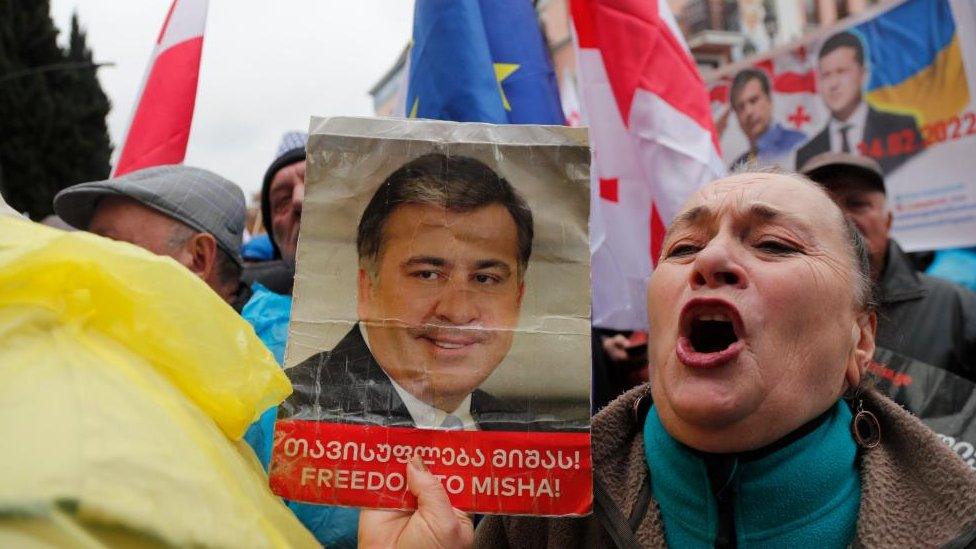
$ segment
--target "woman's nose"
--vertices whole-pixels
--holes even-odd
[[[734,244],[726,240],[713,240],[697,254],[693,266],[690,283],[694,289],[705,288],[719,288],[725,286],[730,286],[741,289],[747,287],[748,283],[746,271],[740,264],[734,253]]]

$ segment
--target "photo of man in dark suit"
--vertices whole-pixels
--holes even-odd
[[[818,90],[825,105],[832,115],[826,126],[796,152],[796,166],[798,170],[815,156],[828,151],[859,154],[872,157],[879,163],[887,175],[921,150],[924,146],[916,119],[912,116],[877,109],[865,102],[863,89],[868,77],[864,48],[859,36],[845,30],[827,39],[818,55]]]
[[[287,371],[296,392],[283,404],[289,417],[350,423],[457,430],[534,430],[559,428],[548,418],[512,407],[478,388],[504,360],[511,348],[525,290],[524,280],[533,246],[533,213],[511,184],[480,161],[468,157],[427,154],[402,165],[382,183],[363,212],[357,230],[358,279],[357,284],[357,313],[359,321],[332,350],[318,353]]]

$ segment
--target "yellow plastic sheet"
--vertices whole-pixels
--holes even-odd
[[[115,545],[114,540],[137,539],[148,544],[242,547],[312,546],[316,541],[267,488],[267,481],[251,449],[239,439],[252,421],[291,392],[288,381],[248,324],[197,278],[170,259],[156,257],[136,247],[81,233],[68,233],[0,215],[0,543],[72,539],[72,545]]]

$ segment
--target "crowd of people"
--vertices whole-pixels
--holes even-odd
[[[957,285],[920,273],[890,235],[892,215],[887,206],[884,172],[876,161],[848,153],[813,154],[797,173],[744,170],[698,190],[672,224],[648,287],[649,332],[619,335],[595,331],[593,417],[594,513],[573,518],[469,516],[452,508],[446,493],[421,462],[408,465],[408,489],[420,498],[417,512],[366,510],[283,502],[319,543],[329,546],[465,547],[620,546],[795,546],[812,541],[823,546],[908,546],[973,543],[976,538],[976,475],[922,423],[869,386],[865,373],[877,348],[884,348],[976,382],[976,295]],[[161,166],[67,188],[54,197],[54,212],[70,226],[171,258],[195,276],[248,323],[280,365],[284,360],[305,188],[305,136],[289,133],[263,178],[259,211],[272,248],[270,260],[244,261],[245,197],[237,185],[210,171],[181,165]],[[277,406],[264,410],[243,436],[266,471],[271,457]],[[768,81],[748,73],[732,85],[737,112],[768,95]],[[708,367],[723,352],[722,360],[738,360],[735,370]],[[292,544],[310,541],[295,534]]]

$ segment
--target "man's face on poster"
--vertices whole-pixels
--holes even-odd
[[[438,206],[423,204],[403,204],[394,210],[384,223],[379,255],[373,274],[361,267],[359,274],[358,314],[365,327],[371,351],[379,364],[392,379],[420,399],[448,412],[452,411],[491,374],[509,352],[518,318],[524,288],[518,266],[519,251],[516,224],[508,210],[502,204],[492,204],[464,212],[454,212]]]
[[[851,47],[840,47],[823,56],[819,62],[819,91],[825,103],[835,118],[845,121],[860,103],[866,72],[862,64],[858,62],[855,49]]]
[[[769,127],[772,116],[772,100],[764,90],[758,78],[752,78],[745,83],[732,99],[732,105],[741,128],[752,145]]]

